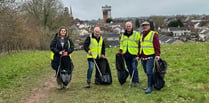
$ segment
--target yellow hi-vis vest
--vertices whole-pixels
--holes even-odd
[[[121,35],[120,42],[120,48],[123,52],[124,53],[128,52],[127,51],[131,54],[133,55],[137,55],[138,51],[138,43],[140,39],[140,33],[135,31],[133,31],[133,35],[132,33],[129,37],[123,34]]]
[[[93,38],[90,34],[90,43],[89,48],[92,54],[92,55],[87,54],[87,58],[92,58],[96,59],[98,55],[99,58],[101,55],[102,47],[103,39],[101,35],[100,38],[99,42],[97,42],[96,38]]]
[[[154,31],[150,31],[146,36],[145,38],[144,36],[144,41],[142,41],[143,35],[141,36],[140,43],[140,55],[142,52],[142,50],[145,55],[151,55],[155,54],[154,48],[153,45],[153,40],[155,32]]]
[[[54,60],[54,55],[56,54],[52,51],[50,51],[50,59],[53,60]],[[70,47],[70,43],[68,39],[68,49]],[[70,53],[69,56],[70,57],[71,57]]]

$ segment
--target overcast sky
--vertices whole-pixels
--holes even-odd
[[[123,17],[138,17],[142,16],[159,15],[174,15],[178,14],[182,15],[193,14],[209,14],[209,0],[62,0],[65,6],[70,7],[71,4],[74,18],[78,18],[82,20],[90,20],[95,19],[102,18],[102,6],[107,5],[111,6],[111,14],[112,18]]]

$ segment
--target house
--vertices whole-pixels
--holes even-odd
[[[178,39],[183,36],[190,36],[191,34],[191,30],[188,29],[183,27],[169,27],[168,30],[168,32],[172,33],[174,38]]]
[[[199,41],[203,41],[203,42],[208,40],[209,38],[209,30],[202,30],[198,35],[199,40],[198,38]]]
[[[159,34],[158,33],[160,44],[169,44],[180,43],[184,43],[180,40],[177,40],[170,36]]]
[[[90,34],[87,30],[83,28],[84,29],[81,29],[79,34],[82,35],[90,35]]]

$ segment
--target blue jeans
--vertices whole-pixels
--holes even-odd
[[[87,76],[87,80],[90,80],[91,79],[94,66],[94,62],[93,59],[89,59],[91,60],[88,60],[88,65]],[[97,69],[96,70],[95,78],[99,78],[99,73]],[[95,60],[97,63],[98,66],[98,60],[97,59]]]
[[[88,60],[88,66],[87,75],[87,79],[90,80],[92,75],[94,63],[92,60]]]
[[[144,71],[147,75],[148,81],[148,87],[152,87],[152,77],[154,65],[154,58],[155,60],[154,56],[150,57],[148,58],[150,59],[144,60],[142,59],[141,61]]]
[[[134,72],[132,82],[135,83],[139,83],[138,68],[137,70],[138,63],[135,56],[134,57],[128,58],[125,57],[125,61],[130,75],[131,77],[134,70]]]

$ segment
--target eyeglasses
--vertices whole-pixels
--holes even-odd
[[[62,30],[59,32],[66,32],[66,30]]]

